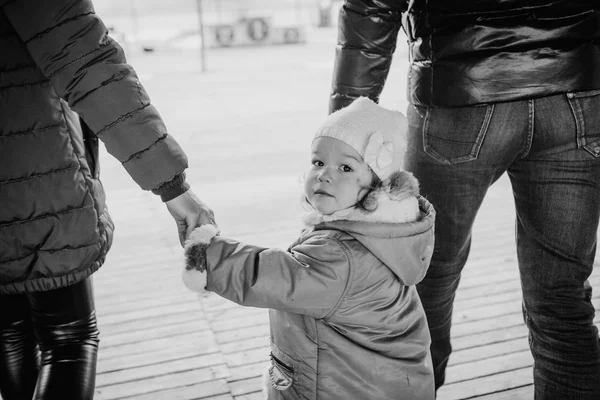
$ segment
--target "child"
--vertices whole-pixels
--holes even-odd
[[[359,98],[347,107],[330,115],[317,133],[312,144],[312,164],[305,177],[304,197],[312,209],[304,221],[308,227],[287,251],[252,246],[218,236],[215,226],[206,225],[196,229],[186,244],[186,267],[184,281],[188,287],[201,292],[205,288],[241,305],[270,308],[271,360],[266,390],[269,399],[390,399],[429,400],[434,398],[434,381],[429,349],[430,341],[425,315],[414,285],[425,276],[433,250],[434,209],[426,200],[419,197],[416,179],[401,168],[405,147],[406,120],[401,113],[384,109],[367,98]]]

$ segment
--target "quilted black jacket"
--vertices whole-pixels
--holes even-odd
[[[538,97],[567,92],[600,89],[600,2],[596,0],[413,0],[409,1],[379,0],[347,0],[340,14],[340,23],[330,106],[330,112],[346,105],[358,96],[368,96],[377,101],[383,88],[397,43],[398,31],[403,28],[408,38],[410,64],[407,89],[410,103],[419,105],[453,107]]]
[[[0,0],[0,295],[53,289],[80,281],[100,267],[111,244],[113,225],[106,208],[104,191],[99,180],[97,155],[98,137],[104,142],[109,153],[117,158],[142,189],[159,190],[176,182],[185,190],[183,172],[187,166],[187,157],[168,132],[131,66],[127,64],[121,47],[108,36],[106,27],[96,15],[89,0]]]

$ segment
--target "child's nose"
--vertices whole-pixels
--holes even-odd
[[[318,181],[322,182],[326,182],[330,183],[332,179],[332,176],[328,168],[323,168],[322,170],[317,177]]]

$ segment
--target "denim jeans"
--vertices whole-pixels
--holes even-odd
[[[516,208],[516,242],[523,298],[523,316],[529,331],[529,342],[534,361],[535,399],[600,399],[600,340],[593,322],[595,311],[591,301],[591,288],[587,280],[592,271],[596,248],[596,239],[600,210],[600,91],[560,94],[543,98],[460,108],[429,108],[410,105],[408,110],[409,134],[405,166],[420,182],[421,192],[437,209],[434,255],[426,277],[417,287],[426,312],[432,338],[431,348],[437,389],[444,383],[446,366],[451,352],[450,333],[453,302],[463,267],[469,254],[473,222],[488,188],[506,171],[510,179]]]

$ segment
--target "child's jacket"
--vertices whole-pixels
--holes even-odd
[[[426,319],[415,286],[425,275],[433,250],[435,210],[425,199],[419,198],[422,218],[418,222],[401,224],[338,220],[319,224],[309,229],[286,251],[248,245],[218,236],[213,238],[207,250],[207,289],[235,302],[247,306],[270,308],[271,356],[269,399],[385,399],[434,400],[434,381],[429,349],[430,341]]]

